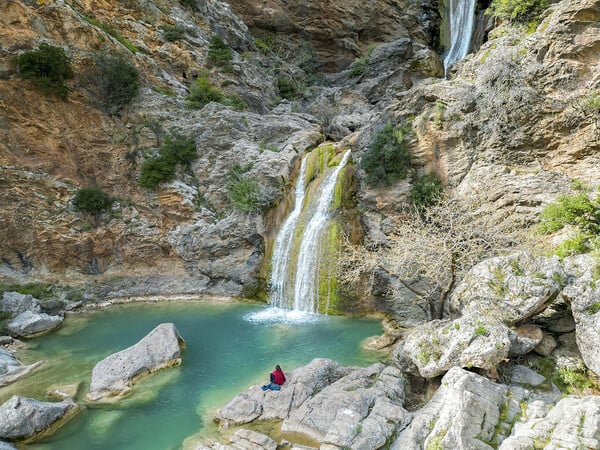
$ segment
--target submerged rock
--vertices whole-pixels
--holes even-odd
[[[181,347],[185,344],[173,323],[164,323],[159,325],[135,345],[109,356],[95,365],[93,369],[90,387],[87,399],[91,401],[105,400],[111,397],[126,395],[131,392],[134,381],[145,375],[167,367],[181,364]]]
[[[38,437],[62,425],[79,411],[79,407],[70,399],[65,400],[59,403],[43,402],[30,398],[18,396],[14,396],[0,407],[0,439],[13,440],[20,440]]]
[[[31,365],[23,365],[8,351],[0,347],[0,387],[8,384],[16,380],[29,373],[43,363],[41,360]]]
[[[63,318],[59,316],[53,316],[43,313],[38,313],[31,311],[24,311],[11,320],[7,325],[7,329],[12,336],[19,337],[31,337],[52,331],[60,326],[63,322]]]

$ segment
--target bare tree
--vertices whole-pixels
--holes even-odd
[[[468,270],[483,259],[505,253],[523,244],[527,239],[524,231],[513,227],[507,222],[498,221],[497,217],[472,202],[453,200],[447,200],[423,212],[408,211],[399,220],[395,229],[387,237],[387,242],[377,246],[366,244],[357,246],[346,242],[338,269],[340,280],[345,283],[355,283],[360,280],[372,283],[377,270],[383,270],[395,277],[404,288],[413,293],[429,319],[442,318],[446,301],[455,286]]]

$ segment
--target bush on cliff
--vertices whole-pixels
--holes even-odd
[[[366,180],[369,185],[380,187],[388,186],[394,183],[394,182],[407,176],[410,163],[411,154],[406,140],[406,136],[409,131],[408,127],[396,128],[388,123],[383,129],[376,134],[375,141],[373,145],[365,152],[361,159],[360,166],[366,173]]]
[[[600,248],[600,195],[592,200],[586,192],[582,191],[575,195],[559,197],[556,202],[547,206],[540,215],[539,231],[544,234],[549,234],[562,229],[569,224],[575,228],[574,235],[560,244],[556,249],[556,253],[561,257],[589,252]]]
[[[231,50],[225,43],[219,35],[213,35],[210,40],[209,45],[207,60],[209,66],[217,66],[222,68],[227,71],[232,70],[231,62],[233,58],[233,54]]]
[[[139,71],[122,54],[116,55],[110,55],[103,53],[95,56],[95,69],[92,75],[93,82],[102,107],[107,113],[112,114],[117,113],[130,102],[137,95],[138,88]]]
[[[493,0],[487,12],[502,19],[512,22],[526,24],[532,21],[536,21],[541,14],[548,6],[547,0]]]
[[[96,216],[100,214],[111,207],[115,200],[99,188],[95,187],[91,188],[83,188],[78,190],[75,195],[72,202],[73,207],[75,210],[85,212]]]
[[[246,172],[250,171],[250,166],[245,167],[235,164],[229,173],[229,181],[227,188],[230,200],[235,208],[243,212],[253,213],[262,211],[268,208],[272,205],[272,199],[267,189],[262,186]]]
[[[417,177],[413,184],[409,193],[409,199],[413,205],[419,209],[428,208],[434,206],[442,201],[443,197],[443,186],[439,176],[434,172]]]
[[[149,159],[143,163],[141,170],[140,185],[143,187],[152,189],[157,187],[162,182],[166,182],[171,181],[175,177],[177,165],[180,165],[188,169],[193,161],[197,158],[196,145],[192,138],[184,136],[176,131],[171,131],[165,138],[163,143],[158,151],[158,156]]]
[[[201,109],[209,103],[214,102],[220,103],[227,106],[230,106],[234,109],[239,110],[243,110],[247,108],[246,103],[236,94],[224,95],[221,91],[211,84],[206,76],[199,76],[196,81],[191,87],[190,93],[186,98],[187,106],[192,109]]]
[[[17,69],[18,75],[22,78],[28,80],[44,93],[57,95],[61,98],[66,100],[68,89],[64,81],[73,77],[73,71],[71,65],[70,59],[61,47],[55,47],[45,43],[41,43],[37,50],[26,52],[16,57],[11,60]]]

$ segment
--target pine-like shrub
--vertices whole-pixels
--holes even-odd
[[[207,57],[207,61],[210,66],[217,66],[231,71],[231,62],[233,58],[233,54],[231,49],[225,43],[219,35],[213,35],[210,40],[208,52]]]
[[[100,189],[95,187],[90,188],[82,188],[77,191],[72,201],[73,208],[78,211],[82,211],[94,215],[98,215],[111,207],[114,202],[114,199]]]
[[[412,204],[419,209],[424,208],[428,208],[437,204],[443,199],[443,186],[441,180],[435,172],[431,172],[431,173],[418,177],[414,182],[409,193],[409,198]]]
[[[70,59],[61,47],[55,47],[45,43],[41,43],[37,50],[26,52],[12,59],[12,61],[15,66],[20,77],[28,80],[44,93],[57,95],[63,99],[67,98],[68,89],[64,81],[73,77],[73,71],[71,65]]]
[[[114,55],[110,55],[103,53],[95,56],[95,70],[93,75],[93,79],[99,100],[103,109],[110,114],[114,114],[119,112],[124,107],[136,96],[138,89],[139,72],[122,54]]]
[[[410,162],[411,154],[407,143],[405,137],[408,132],[408,128],[394,128],[391,124],[387,124],[381,131],[376,134],[375,141],[373,145],[365,152],[361,159],[360,166],[366,173],[366,180],[368,185],[375,186],[388,186],[398,180],[406,177],[410,166]]]

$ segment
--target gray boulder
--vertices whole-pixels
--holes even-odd
[[[373,449],[382,447],[394,433],[397,426],[409,423],[411,415],[402,406],[404,399],[404,378],[397,368],[380,364],[375,364],[369,367],[357,369],[322,390],[304,402],[299,408],[291,410],[289,417],[282,424],[282,431],[302,433],[323,444],[346,448],[369,448]]]
[[[7,349],[0,348],[0,387],[8,384],[16,380],[29,373],[43,363],[41,360],[31,365],[22,365]]]
[[[417,411],[410,425],[398,433],[398,437],[391,446],[391,450],[400,450],[430,448],[465,450],[491,450],[509,434],[513,423],[521,413],[521,404],[532,399],[530,391],[522,388],[498,384],[486,378],[456,367],[445,375],[438,390],[424,407]]]
[[[516,328],[515,330],[511,330],[510,336],[511,342],[510,356],[517,356],[527,354],[538,346],[542,341],[544,337],[543,331],[538,327],[532,324],[526,324]]]
[[[30,398],[18,396],[14,396],[0,407],[0,439],[9,440],[20,440],[38,437],[55,429],[62,425],[79,411],[79,407],[70,399],[65,400],[59,403],[43,402]]]
[[[311,361],[308,365],[298,368],[286,375],[288,379],[279,391],[262,391],[260,385],[253,386],[243,393],[235,397],[216,413],[215,420],[223,427],[246,424],[256,420],[286,419],[291,411],[298,408],[315,393],[336,381],[351,371],[331,360],[318,358]]]
[[[43,313],[38,313],[28,310],[19,314],[9,322],[6,328],[11,335],[17,337],[31,337],[49,332],[57,328],[62,324],[63,318],[59,316],[53,316]]]
[[[558,258],[535,257],[527,252],[521,252],[512,255],[492,258],[483,261],[472,268],[453,292],[446,307],[447,313],[452,316],[474,313],[496,318],[507,324],[521,322],[545,309],[558,295],[567,276]]]
[[[500,450],[528,450],[534,448],[542,448],[541,442],[544,449],[568,449],[572,450],[585,449],[600,449],[600,396],[587,396],[582,398],[575,398],[571,397],[560,400],[553,408],[533,410],[529,409],[515,425],[510,437],[504,440],[499,447]]]
[[[0,450],[16,450],[16,447],[11,444],[6,442],[0,441]]]
[[[94,401],[105,400],[111,397],[128,395],[132,390],[132,384],[138,379],[146,375],[164,368],[181,364],[181,347],[184,346],[184,341],[172,323],[164,323],[159,325],[140,341],[131,347],[109,356],[98,363],[93,368],[89,392],[87,396],[87,400]]]
[[[17,292],[4,292],[1,300],[0,301],[0,311],[11,313],[14,316],[26,311],[30,311],[38,313],[41,312],[41,307],[39,303],[39,300],[28,294],[21,294]]]
[[[454,366],[465,367],[476,367],[488,370],[494,370],[496,365],[508,356],[511,345],[509,337],[510,330],[502,322],[485,322],[485,316],[471,314],[452,321],[448,320],[435,320],[414,328],[407,333],[404,340],[395,348],[395,359],[398,366],[406,370],[411,370],[411,366],[416,366],[420,375],[426,378],[430,378],[443,374]]]
[[[597,264],[590,255],[581,255],[576,257],[566,258],[565,263],[566,270],[574,277],[574,281],[563,289],[562,294],[563,298],[570,302],[573,316],[575,320],[577,345],[586,366],[600,376],[600,349],[598,345],[600,341],[600,283],[595,281],[594,270]]]

